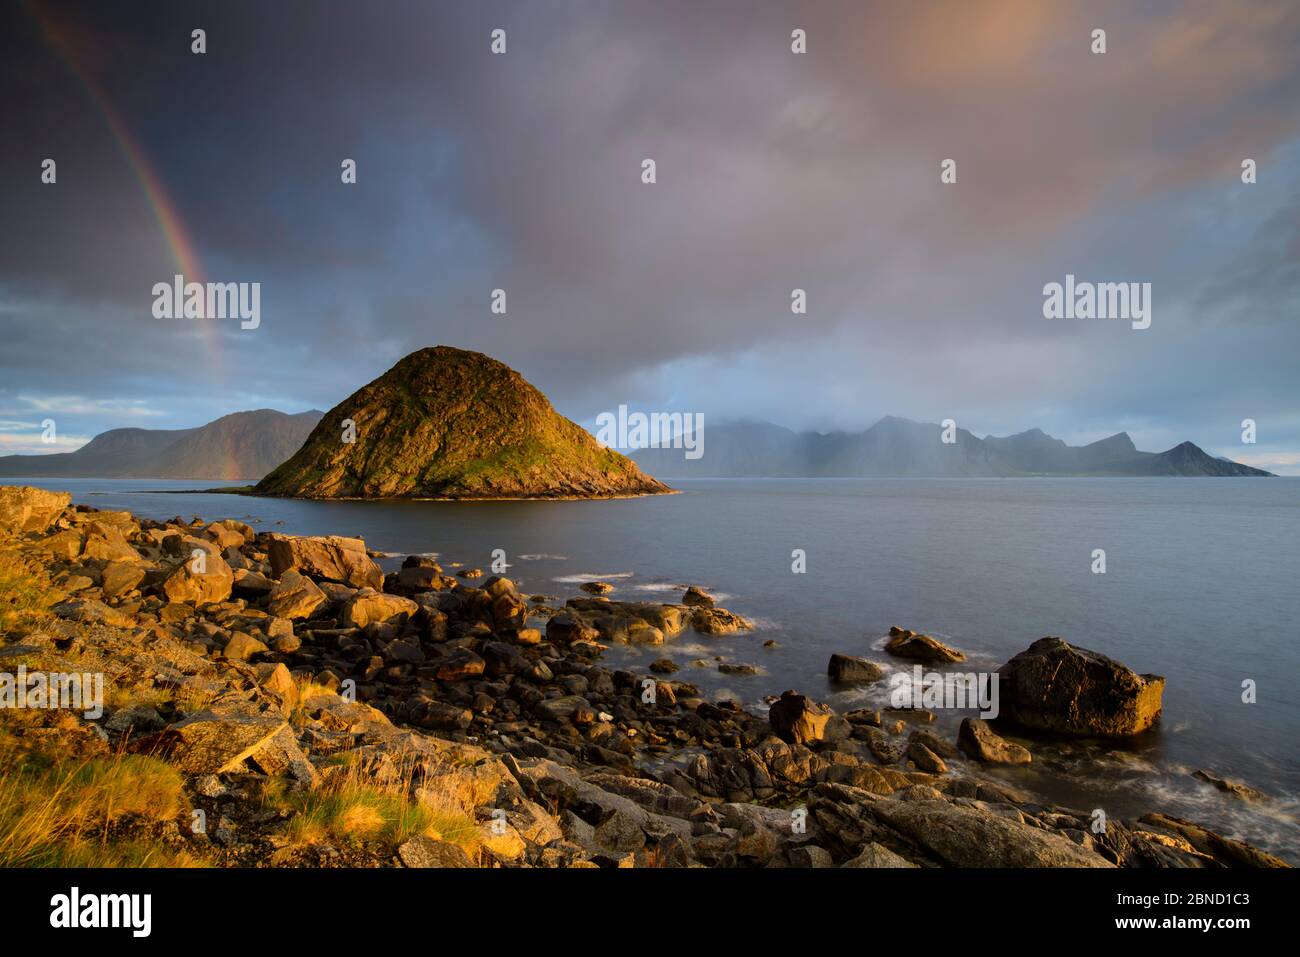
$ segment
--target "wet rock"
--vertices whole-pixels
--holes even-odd
[[[590,594],[597,595],[607,594],[613,591],[614,587],[611,583],[604,581],[594,581],[583,583],[579,586],[581,590]]]
[[[939,664],[965,661],[965,654],[942,643],[932,637],[893,626],[890,630],[890,636],[885,647],[889,653],[924,664]]]
[[[661,658],[656,660],[649,665],[649,670],[655,673],[671,674],[678,671],[679,667],[675,662],[668,658]]]
[[[961,724],[958,735],[958,746],[962,752],[974,759],[985,763],[1004,764],[1029,764],[1032,760],[1032,755],[1026,748],[1009,741],[994,732],[987,722],[977,718],[965,718]]]
[[[713,607],[715,603],[715,599],[711,594],[696,586],[689,586],[685,591],[682,598],[682,604],[692,606]]]
[[[1139,823],[1160,833],[1183,839],[1198,853],[1224,866],[1260,868],[1287,868],[1291,866],[1276,856],[1238,841],[1224,837],[1194,823],[1164,814],[1156,813],[1145,815],[1139,819]]]
[[[1139,674],[1100,653],[1074,647],[1058,637],[1045,637],[1033,643],[1027,650],[1015,656],[999,670],[1002,716],[1025,727],[1058,733],[1104,737],[1129,737],[1148,729],[1161,714],[1164,677]]]
[[[873,817],[947,864],[963,867],[1109,867],[1113,865],[1101,856],[1083,848],[1066,837],[973,807],[951,803],[931,788],[917,786],[904,790],[898,797],[875,800],[867,808]]]
[[[884,668],[868,659],[836,653],[831,656],[828,665],[828,676],[834,681],[845,683],[869,683],[877,681],[884,677]]]
[[[920,770],[933,774],[944,774],[948,772],[948,767],[941,757],[929,748],[921,741],[913,739],[908,744],[907,755]]]
[[[1248,801],[1262,800],[1265,796],[1260,792],[1242,783],[1222,778],[1204,769],[1199,769],[1192,773],[1193,777],[1208,783],[1222,791]]]
[[[722,608],[700,606],[696,606],[691,610],[690,623],[693,630],[706,635],[722,635],[751,630],[754,626],[748,619]]]
[[[718,666],[718,671],[724,674],[736,676],[753,676],[758,674],[758,668],[752,664],[734,663],[720,663]]]

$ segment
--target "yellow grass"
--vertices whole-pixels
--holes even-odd
[[[5,634],[48,617],[47,609],[61,597],[38,572],[36,566],[30,561],[11,549],[0,548],[0,634]]]
[[[0,742],[0,867],[31,867],[194,866],[199,861],[187,852],[171,850],[160,842],[137,838],[113,840],[109,834],[114,824],[135,817],[156,821],[173,820],[185,810],[180,773],[163,762],[143,756],[119,755],[66,763],[27,751],[11,739]]]
[[[424,793],[422,800],[415,796],[410,765],[399,766],[397,773],[380,776],[366,770],[359,761],[349,760],[327,770],[321,785],[312,791],[291,791],[283,780],[270,781],[263,793],[263,802],[272,807],[292,809],[295,813],[285,832],[292,845],[303,846],[330,841],[381,841],[395,847],[418,835],[425,835],[459,845],[474,861],[480,854],[483,834],[470,809],[462,807],[449,792]]]

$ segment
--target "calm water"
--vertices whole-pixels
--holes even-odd
[[[666,653],[684,666],[676,677],[753,704],[788,687],[812,694],[841,709],[883,703],[888,689],[839,692],[825,680],[826,659],[835,650],[889,660],[878,648],[891,623],[922,630],[965,650],[971,660],[961,670],[991,670],[1041,636],[1053,634],[1167,678],[1162,725],[1125,749],[1082,743],[1034,744],[1034,766],[1001,772],[1005,779],[1054,801],[1122,816],[1156,808],[1247,839],[1300,864],[1300,587],[1300,479],[680,480],[681,495],[599,502],[414,503],[306,502],[205,493],[161,494],[158,490],[196,488],[194,481],[21,480],[73,492],[76,501],[151,517],[239,518],[259,528],[295,533],[360,535],[373,548],[398,555],[433,552],[443,561],[490,567],[492,549],[506,550],[512,576],[526,592],[570,597],[580,582],[600,577],[618,585],[613,597],[673,600],[683,584],[700,584],[761,626],[750,635],[713,639],[685,635],[661,649],[610,649],[607,658],[644,664]],[[1250,806],[1189,777],[1199,766],[1250,784],[1273,798]],[[759,676],[730,678],[689,663],[707,655],[760,666]],[[1106,549],[1107,575],[1090,572],[1094,548]],[[1242,680],[1257,681],[1258,703],[1241,703]],[[807,574],[791,573],[791,551],[806,550]],[[955,731],[957,716],[940,718],[945,732]]]

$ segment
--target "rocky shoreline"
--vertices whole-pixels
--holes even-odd
[[[920,707],[840,713],[790,690],[759,715],[726,701],[713,702],[653,664],[648,675],[601,665],[602,652],[614,641],[659,645],[689,631],[704,637],[744,632],[750,624],[692,587],[675,603],[612,601],[595,584],[559,606],[545,596],[525,596],[505,577],[445,573],[433,560],[413,555],[387,575],[359,539],[261,533],[240,522],[160,522],[70,504],[69,494],[0,486],[0,540],[47,596],[41,608],[6,625],[0,661],[55,672],[102,670],[108,687],[103,715],[87,718],[71,710],[6,711],[6,746],[28,756],[58,752],[97,761],[124,754],[163,763],[179,778],[183,807],[171,815],[105,823],[105,840],[146,838],[224,866],[942,867],[1286,867],[1276,856],[1155,810],[1136,819],[1098,822],[1090,812],[1042,804],[985,773],[987,766],[1031,762],[1032,752],[978,719],[965,719],[954,742],[931,731],[934,714]],[[1162,680],[1054,638],[1044,638],[1003,666],[1003,707],[1022,732],[1127,736],[1150,726],[1159,714]],[[384,795],[397,818],[423,808],[419,827],[389,827],[355,816],[353,829],[311,826],[326,802],[361,793]],[[900,627],[892,633],[886,652],[919,664],[960,662],[962,652]],[[876,682],[884,672],[868,659],[836,654],[827,669],[836,682]]]

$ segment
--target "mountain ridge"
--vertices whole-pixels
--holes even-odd
[[[292,415],[267,408],[228,414],[194,429],[154,430],[131,427],[104,431],[77,450],[67,453],[0,456],[0,476],[231,480],[258,480],[295,452],[324,413],[314,409]]]
[[[766,422],[746,421],[715,425],[706,430],[703,457],[688,461],[677,449],[641,449],[630,456],[647,471],[665,477],[882,477],[1173,476],[1269,476],[1273,473],[1209,455],[1189,441],[1162,452],[1141,452],[1125,431],[1082,446],[1071,446],[1037,428],[1007,436],[978,436],[966,429],[955,429],[953,443],[942,443],[943,426],[887,415],[863,432],[799,432]]]

